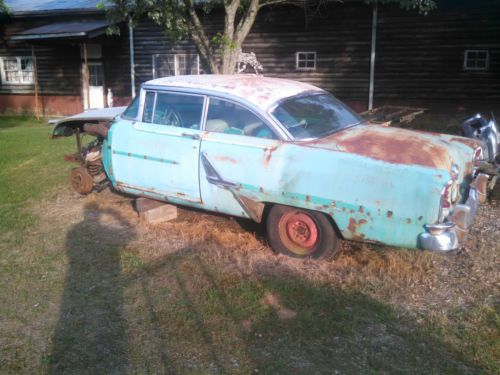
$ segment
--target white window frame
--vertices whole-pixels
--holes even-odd
[[[199,75],[200,73],[200,61],[199,54],[179,53],[181,54],[155,54],[152,56],[152,60],[153,78],[158,78],[156,70],[155,59],[161,56],[166,56],[173,57],[174,63],[174,72],[175,76],[180,75],[179,72],[179,58],[182,57],[187,57],[196,56],[196,69],[197,73],[194,75]]]
[[[312,51],[297,51],[295,55],[296,55],[296,70],[301,71],[312,71],[316,70],[317,64],[317,53]],[[313,60],[314,64],[314,67],[299,67],[299,61],[304,61],[299,58],[301,54],[313,54],[314,58]],[[305,61],[309,61],[306,56]]]
[[[464,70],[469,71],[487,71],[489,68],[490,59],[490,55],[489,50],[481,49],[467,49],[469,50],[465,50],[463,66]],[[480,66],[482,67],[475,66],[473,67],[467,66],[468,56],[471,53],[486,53],[486,59],[485,66]],[[477,59],[475,62],[477,63]]]
[[[33,85],[34,83],[35,70],[34,63],[32,56],[4,56],[0,58],[0,77],[2,81],[2,84],[13,85]],[[4,60],[15,59],[17,60],[17,70],[20,74],[20,82],[14,82],[7,80],[7,76],[6,74]],[[31,60],[32,70],[24,70],[32,73],[32,79],[28,81],[25,81],[22,74],[21,63],[21,59],[27,59]]]

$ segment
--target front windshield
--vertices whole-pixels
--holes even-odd
[[[290,99],[281,103],[272,111],[272,115],[282,124],[295,139],[300,140],[312,138],[318,138],[356,124],[358,124],[362,121],[360,117],[345,105],[329,94],[315,94],[317,95],[304,96]]]

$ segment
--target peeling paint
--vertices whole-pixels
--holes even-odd
[[[349,128],[324,138],[308,142],[308,146],[344,151],[395,164],[417,165],[427,167],[450,170],[452,162],[449,151],[452,146],[443,145],[440,141],[441,137],[420,134],[406,129],[369,125],[371,126],[358,126],[353,128]]]
[[[148,81],[145,87],[150,86],[189,88],[194,88],[198,90],[205,90],[227,94],[240,98],[262,108],[267,108],[281,99],[312,91],[317,92],[324,92],[323,90],[309,84],[290,80],[266,77],[247,74],[233,75],[210,75],[205,75],[177,76],[166,77]]]
[[[353,218],[351,217],[349,220],[348,230],[353,238],[363,238],[366,236],[362,233],[359,233],[358,231],[360,227],[368,222],[367,220],[363,219],[361,219],[357,221]]]
[[[214,159],[224,162],[228,162],[231,163],[236,164],[239,162],[236,159],[229,156],[221,155],[217,155],[219,156],[215,156]]]

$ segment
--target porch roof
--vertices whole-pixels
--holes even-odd
[[[81,21],[63,22],[56,22],[22,31],[11,36],[11,40],[22,40],[26,41],[31,40],[39,40],[72,39],[81,39],[92,38],[96,36],[104,34],[109,24],[107,20],[79,20]]]

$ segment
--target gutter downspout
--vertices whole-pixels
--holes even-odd
[[[129,24],[128,22],[129,32],[129,38],[130,60],[130,73],[131,93],[132,99],[134,98],[136,94],[135,85],[135,73],[134,52],[134,44],[133,37],[134,39],[132,20],[133,19],[129,18]]]
[[[35,47],[36,46],[32,45],[32,59],[33,73],[34,83],[35,105],[35,115],[37,120],[41,119],[40,118],[39,101],[39,91],[38,78],[37,63],[35,51]]]
[[[369,94],[369,99],[368,110],[373,110],[374,88],[375,62],[376,54],[377,27],[378,15],[378,2],[379,1],[375,0],[373,7],[372,20],[372,31],[371,48],[370,71]]]

